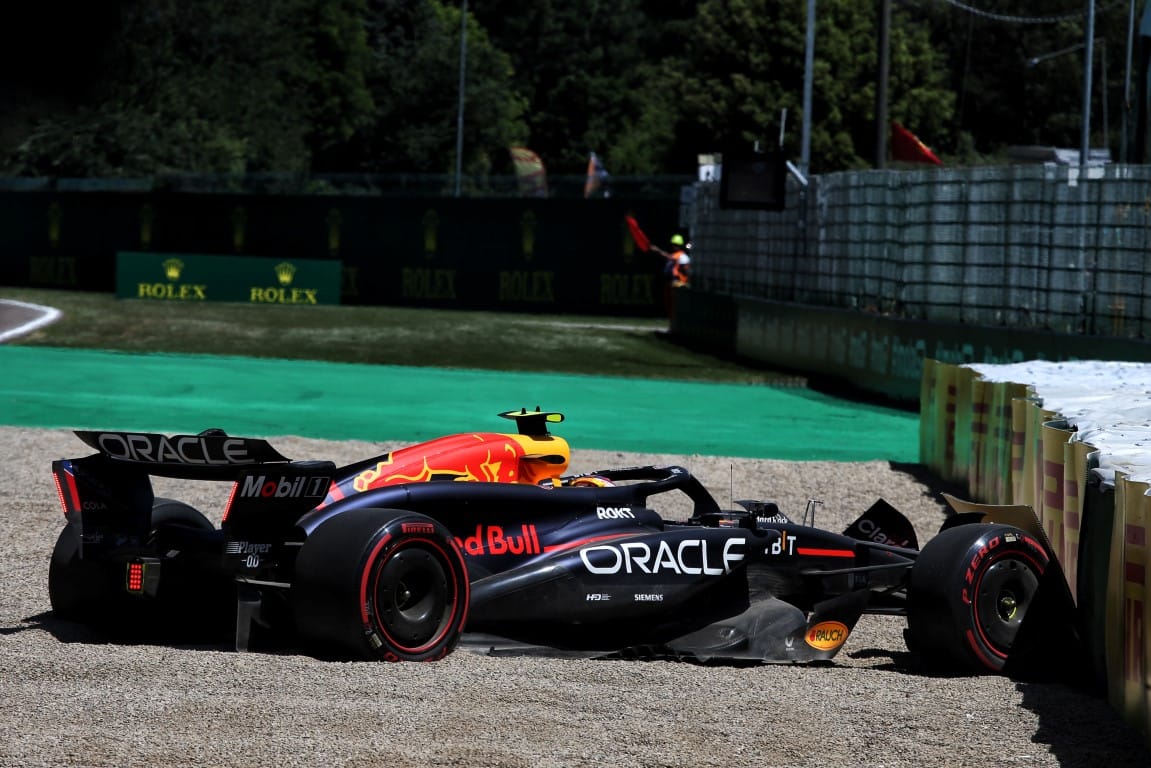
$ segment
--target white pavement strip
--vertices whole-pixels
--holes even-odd
[[[35,317],[30,320],[12,328],[6,329],[0,328],[0,343],[25,335],[54,322],[61,316],[61,312],[54,308],[15,300],[3,299],[0,304],[18,307],[36,313]]]
[[[1089,444],[1099,449],[1099,472],[1107,483],[1113,483],[1115,470],[1121,471],[1134,481],[1151,482],[1151,363],[1104,361],[1072,361],[1056,362],[1038,360],[1009,364],[967,364],[990,382],[1012,382],[1029,386],[1044,408],[1055,412],[1077,430],[1071,440]]]

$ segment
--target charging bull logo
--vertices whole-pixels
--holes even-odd
[[[375,465],[360,472],[353,478],[351,491],[361,492],[380,487],[398,484],[437,481],[484,482],[515,482],[521,479],[521,461],[525,449],[514,440],[498,434],[472,433],[441,438],[430,443],[398,450],[384,456]]]
[[[351,495],[389,486],[430,482],[487,482],[537,484],[544,480],[559,478],[567,466],[570,454],[566,441],[549,435],[538,437],[497,433],[464,433],[444,437],[391,452],[380,457],[373,463],[333,483],[327,496],[317,509],[322,509]]]
[[[441,465],[433,467],[425,457],[418,469],[405,474],[411,468],[401,465],[397,470],[394,466],[394,456],[390,453],[385,460],[379,462],[373,467],[359,473],[353,480],[353,486],[356,491],[361,492],[387,485],[445,480],[471,482],[483,481],[498,482],[504,479],[501,475],[501,462],[491,460],[491,455],[488,451],[487,460],[470,464],[463,462],[453,465]]]
[[[495,525],[489,526],[477,525],[474,534],[463,538],[455,537],[456,542],[466,554],[471,556],[492,555],[534,555],[543,553],[535,524],[523,524],[517,529],[507,530],[502,526]]]

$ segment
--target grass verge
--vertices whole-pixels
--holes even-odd
[[[676,345],[666,333],[667,321],[656,318],[612,318],[362,306],[283,307],[226,303],[160,302],[116,299],[113,294],[0,287],[0,298],[53,306],[62,311],[62,319],[10,344],[101,349],[142,353],[152,352],[197,353],[390,365],[591,374],[595,375],[773,385],[803,384],[802,378],[701,353]]]

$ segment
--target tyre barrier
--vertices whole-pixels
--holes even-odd
[[[1089,361],[1056,363],[1041,361],[1001,365],[944,363],[929,359],[924,362],[920,404],[920,460],[941,478],[966,486],[969,497],[987,504],[1031,506],[1062,568],[1076,605],[1090,678],[1117,711],[1151,743],[1151,637],[1144,628],[1151,625],[1151,573],[1147,543],[1151,535],[1151,365]]]

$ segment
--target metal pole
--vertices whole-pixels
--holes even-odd
[[[889,40],[891,12],[891,0],[880,0],[880,10],[878,44],[878,71],[876,95],[876,145],[875,168],[880,169],[886,168],[888,125],[888,86],[890,66]]]
[[[1100,43],[1101,59],[1100,67],[1101,83],[1101,99],[1103,144],[1105,149],[1110,149],[1109,110],[1107,66],[1107,51],[1106,38],[1103,38]]]
[[[1130,115],[1130,89],[1133,48],[1135,0],[1130,0],[1129,4],[1125,67],[1123,85],[1121,130],[1120,141],[1120,150],[1119,163],[1128,163],[1128,155],[1127,146],[1128,138],[1127,134]]]
[[[457,129],[456,144],[455,191],[456,198],[461,196],[463,154],[463,135],[466,77],[468,0],[463,0],[461,10],[460,53],[459,72]]]
[[[800,164],[804,177],[808,176],[810,164],[810,148],[812,117],[811,115],[812,105],[816,12],[816,0],[808,0],[807,5],[806,35],[805,44],[805,71],[803,91],[803,116],[801,146],[801,159]]]
[[[1095,8],[1095,0],[1088,0],[1087,7],[1087,19],[1084,46],[1084,69],[1083,92],[1082,124],[1080,148],[1080,166],[1087,166],[1090,146],[1091,104],[1092,94],[1093,62],[1094,40]]]

